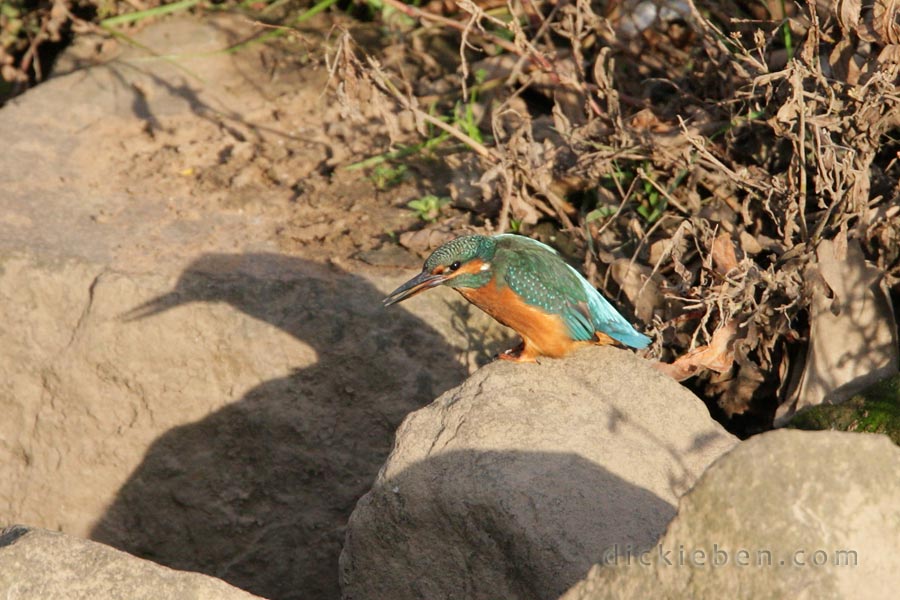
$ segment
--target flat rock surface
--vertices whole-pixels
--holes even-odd
[[[351,518],[341,560],[342,594],[352,600],[388,598],[555,598],[584,576],[591,565],[611,555],[647,549],[664,533],[680,497],[710,463],[738,442],[711,418],[700,399],[632,353],[609,347],[590,347],[562,360],[545,359],[539,364],[514,364],[498,361],[479,370],[464,383],[408,417],[398,431],[396,443],[372,490],[361,499]]]

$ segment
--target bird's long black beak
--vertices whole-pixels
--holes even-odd
[[[435,275],[424,271],[419,274],[396,289],[387,297],[382,301],[385,307],[400,302],[421,292],[441,284],[448,278],[443,275]]]

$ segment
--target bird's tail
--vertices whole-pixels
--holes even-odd
[[[588,294],[591,312],[596,330],[627,346],[638,349],[646,348],[651,342],[650,338],[636,330],[598,291],[586,283],[586,288],[590,290]]]
[[[642,349],[650,345],[651,339],[645,335],[637,331],[628,323],[630,331],[622,329],[614,330],[608,329],[601,330],[603,333],[625,345],[638,349]]]

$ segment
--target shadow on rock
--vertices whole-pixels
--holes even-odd
[[[629,351],[607,347],[586,347],[560,360],[545,359],[535,364],[490,363],[430,404],[412,413],[397,430],[395,445],[370,492],[360,500],[350,520],[341,560],[342,593],[352,600],[415,600],[425,598],[556,598],[585,575],[592,564],[648,550],[664,532],[679,499],[711,462],[732,448],[737,441],[712,420],[700,399]]]
[[[275,326],[316,349],[318,361],[285,377],[264,382],[237,401],[199,421],[172,429],[157,439],[92,532],[91,538],[177,569],[201,571],[268,598],[333,598],[338,596],[338,559],[346,522],[358,498],[366,492],[390,449],[395,429],[405,415],[462,381],[466,374],[451,346],[424,322],[400,308],[387,313],[380,304],[383,294],[363,279],[294,258],[271,254],[205,255],[185,270],[173,291],[129,312],[125,320],[151,319],[161,312],[192,303],[226,303],[251,316]]]
[[[383,479],[362,499],[353,515],[341,562],[342,589],[347,597],[357,599],[458,597],[472,599],[516,598],[555,598],[586,575],[592,564],[649,549],[675,514],[675,507],[654,493],[625,480],[596,463],[570,452],[494,451],[460,450],[444,452],[413,464],[392,477]]]

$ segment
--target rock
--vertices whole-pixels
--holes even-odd
[[[620,557],[616,566],[594,567],[587,578],[564,595],[563,600],[588,600],[649,597],[662,598],[872,598],[895,598],[900,582],[900,518],[900,451],[885,436],[836,432],[804,432],[783,430],[762,434],[746,441],[711,466],[690,492],[682,500],[677,514],[660,544],[645,556]]]
[[[376,270],[337,261],[341,249],[319,243],[289,244],[292,223],[346,222],[359,235],[369,233],[379,245],[396,207],[375,195],[363,174],[318,173],[332,146],[322,128],[338,110],[321,92],[329,74],[311,61],[308,69],[262,45],[237,53],[216,51],[253,36],[253,26],[241,15],[168,18],[133,33],[137,42],[172,60],[148,60],[141,49],[125,44],[90,69],[61,74],[2,107],[0,117],[0,526],[21,522],[95,540],[175,568],[201,571],[268,598],[335,598],[338,594],[338,557],[347,519],[389,452],[396,427],[407,414],[458,383],[492,353],[498,329],[449,290],[437,291],[385,311],[381,298],[418,270]],[[353,135],[357,143],[374,144],[374,136]],[[328,186],[344,181],[352,196]]]
[[[895,375],[868,388],[861,393],[840,404],[835,405],[825,404],[809,407],[793,416],[787,427],[805,430],[828,430],[875,433],[882,433],[888,436],[895,444],[900,445],[900,375]]]
[[[475,373],[463,384],[406,418],[397,433],[395,445],[372,490],[361,499],[351,517],[341,558],[342,597],[354,600],[386,598],[549,598],[558,596],[586,574],[591,565],[616,548],[650,548],[675,514],[675,504],[708,464],[737,442],[712,420],[701,400],[630,352],[609,347],[588,347],[562,360],[544,360],[539,364],[492,363]]]
[[[0,254],[1,315],[0,351],[0,525],[25,521],[99,541],[175,568],[210,573],[269,598],[334,598],[338,592],[338,558],[347,518],[388,454],[395,429],[406,415],[464,379],[468,370],[459,358],[468,356],[475,367],[477,354],[467,352],[467,341],[452,332],[469,314],[452,292],[434,293],[387,312],[379,301],[404,278],[350,274],[283,254],[208,254],[185,266],[175,282],[160,274],[129,274],[71,257],[65,260],[38,254]],[[447,338],[427,323],[443,326]]]
[[[12,599],[70,600],[100,600],[122,598],[133,600],[159,600],[176,598],[180,600],[250,600],[258,597],[231,586],[217,579],[202,574],[176,571],[135,557],[102,544],[40,529],[13,526],[0,531],[0,597]]]

